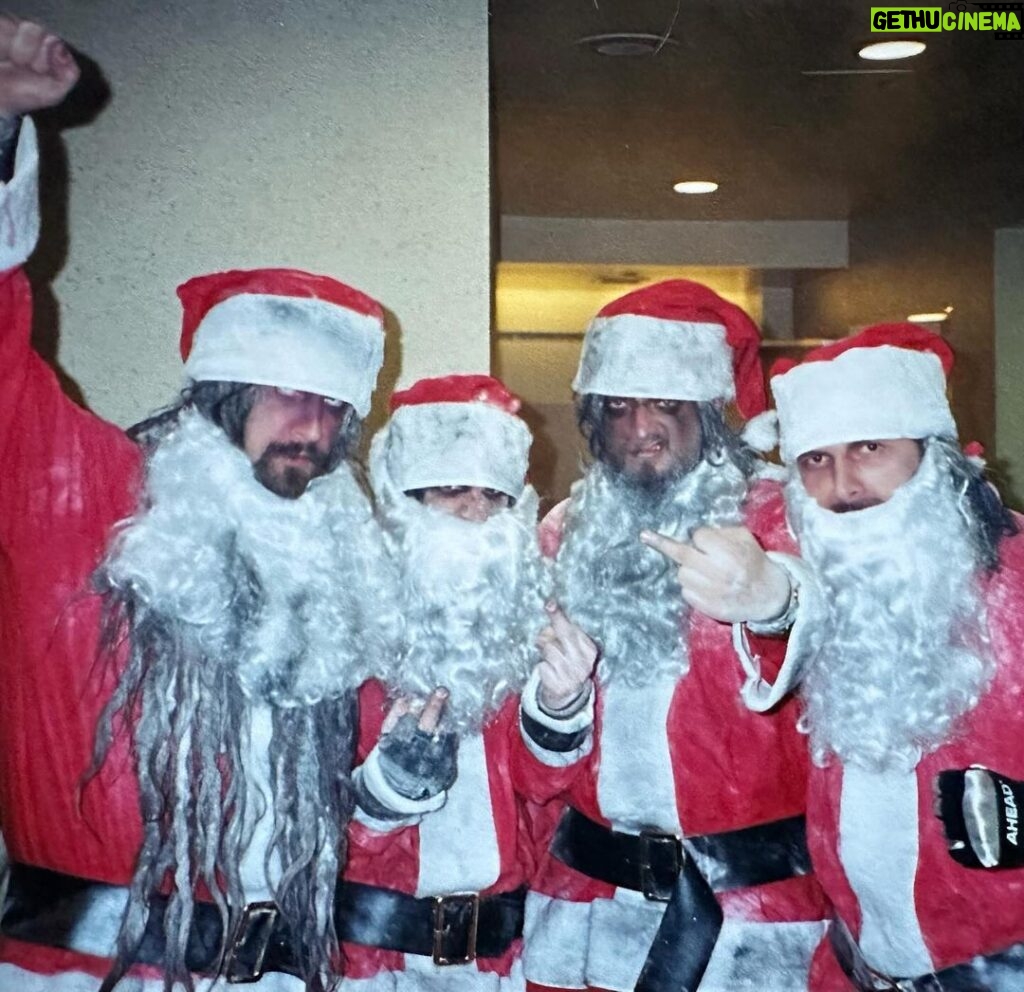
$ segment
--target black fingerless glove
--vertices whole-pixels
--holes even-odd
[[[1019,816],[1024,803],[1024,783],[979,766],[973,766],[967,769],[942,771],[937,778],[938,812],[948,838],[950,855],[959,863],[969,868],[998,869],[1024,866],[1024,846],[1021,842]]]
[[[378,745],[380,769],[388,784],[398,793],[407,799],[418,801],[437,796],[451,787],[457,776],[458,736],[448,730],[432,734],[419,729],[416,715],[408,714],[400,719],[392,731],[382,737]]]

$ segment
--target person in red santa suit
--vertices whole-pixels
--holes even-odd
[[[912,324],[877,326],[808,354],[802,364],[776,369],[771,382],[778,408],[782,458],[792,471],[785,495],[804,559],[815,568],[828,598],[821,653],[805,671],[801,688],[814,765],[808,807],[809,843],[816,871],[834,906],[836,917],[812,971],[814,989],[1017,990],[1024,988],[1024,869],[1017,814],[1024,797],[1024,752],[1021,748],[1024,620],[1024,547],[1019,518],[1004,508],[977,461],[961,452],[945,388],[954,355],[944,339]]]
[[[517,414],[521,402],[497,380],[486,375],[454,375],[421,381],[392,397],[392,418],[372,442],[371,479],[387,540],[398,565],[405,635],[400,664],[387,685],[371,681],[360,693],[362,763],[355,773],[357,805],[339,906],[346,907],[340,926],[347,963],[345,986],[355,990],[491,990],[524,988],[520,958],[525,887],[536,862],[528,800],[540,801],[558,791],[589,748],[593,700],[585,687],[596,658],[596,646],[544,598],[549,585],[536,537],[537,496],[525,480],[531,433]],[[525,685],[531,699],[524,716],[548,742],[548,749],[532,751],[520,728],[519,694]]]
[[[725,424],[725,405],[733,400],[747,418],[764,412],[765,401],[756,327],[744,312],[698,283],[674,279],[633,292],[603,308],[588,329],[576,380],[579,420],[595,460],[568,500],[545,521],[544,545],[555,559],[556,595],[569,617],[594,637],[600,646],[595,746],[567,793],[568,806],[528,900],[525,970],[531,982],[562,988],[596,987],[617,990],[793,990],[805,988],[811,952],[822,934],[824,910],[803,843],[806,749],[796,730],[794,704],[777,705],[766,719],[749,712],[745,699],[771,709],[770,686],[758,675],[744,682],[732,656],[730,628],[701,614],[711,589],[682,591],[671,562],[644,543],[672,537],[689,542],[716,568],[714,581],[736,593],[731,620],[753,621],[766,667],[781,660],[784,642],[768,635],[797,619],[791,638],[795,658],[803,651],[813,587],[799,601],[791,593],[805,575],[799,562],[780,553],[781,575],[761,564],[766,583],[745,579],[747,561],[762,547],[789,549],[780,488],[758,477],[757,454]],[[745,521],[757,539],[738,527]]]
[[[21,266],[38,233],[37,152],[33,122],[13,116],[59,103],[78,70],[59,38],[28,22],[0,17],[0,111],[8,171],[0,188],[0,427],[0,641],[0,817],[12,864],[0,942],[0,988],[67,992],[113,986],[132,961],[143,965],[132,988],[160,989],[193,973],[253,978],[266,968],[265,988],[319,988],[328,980],[334,948],[333,895],[350,807],[355,688],[393,653],[394,614],[389,563],[370,507],[347,462],[380,365],[383,345],[381,307],[366,296],[327,277],[276,269],[206,275],[183,284],[185,386],[178,400],[128,436],[67,400],[50,368],[30,349],[31,291]]]

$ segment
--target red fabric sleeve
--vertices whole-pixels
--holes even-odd
[[[100,604],[89,588],[89,577],[103,554],[110,526],[134,508],[140,468],[140,453],[121,431],[77,407],[62,392],[53,371],[29,348],[32,313],[31,289],[22,270],[0,273],[0,528],[0,818],[11,858],[92,878],[125,881],[130,875],[138,844],[138,812],[131,764],[123,749],[115,752],[101,774],[83,791],[81,779],[90,759],[96,719],[111,689],[95,658]]]
[[[361,685],[358,692],[359,732],[355,762],[356,766],[361,765],[380,738],[382,725],[388,708],[388,697],[386,688],[383,683],[376,679],[371,679]]]

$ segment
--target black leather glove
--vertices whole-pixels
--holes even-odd
[[[450,731],[427,732],[419,729],[417,716],[408,713],[400,719],[392,730],[381,738],[378,745],[380,769],[389,785],[403,797],[416,801],[424,800],[438,795],[451,787],[457,776],[458,736]]]
[[[967,769],[942,771],[936,779],[937,810],[949,842],[950,855],[966,868],[998,869],[1024,866],[1024,847],[1019,828],[1019,813],[1024,803],[1024,784],[981,766],[973,766]]]

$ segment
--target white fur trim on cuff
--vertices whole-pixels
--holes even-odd
[[[742,699],[748,708],[756,712],[765,712],[773,707],[798,685],[806,668],[814,658],[820,648],[823,626],[827,613],[823,594],[809,567],[798,558],[776,552],[768,552],[768,557],[787,572],[797,600],[795,619],[789,634],[785,658],[774,683],[769,683],[762,677],[760,659],[751,653],[743,624],[733,624],[733,644],[747,678],[741,690]]]
[[[22,122],[15,158],[15,171],[10,183],[0,185],[0,271],[5,271],[23,263],[33,251],[38,239],[40,223],[38,185],[39,156],[35,125],[31,118],[25,117]]]
[[[538,700],[540,684],[539,670],[535,668],[523,689],[520,699],[521,712],[546,728],[559,733],[573,734],[592,728],[594,720],[594,692],[592,688],[584,705],[567,717],[551,716],[542,709]],[[589,732],[579,747],[567,752],[550,751],[540,746],[524,729],[520,719],[520,733],[528,749],[538,760],[551,767],[567,767],[589,754],[593,743],[593,735]]]
[[[577,393],[696,401],[731,400],[735,394],[731,347],[727,343],[725,327],[718,324],[686,322],[627,314],[593,319],[585,336],[579,368],[572,385]]]
[[[779,416],[780,451],[783,461],[791,465],[799,455],[822,447],[864,440],[895,439],[921,439],[933,436],[956,438],[957,432],[946,394],[946,381],[940,359],[934,353],[887,346],[848,349],[830,361],[808,361],[770,380]]]
[[[358,782],[385,808],[412,818],[406,825],[418,822],[423,815],[437,810],[444,806],[447,798],[447,792],[443,791],[437,795],[421,800],[414,800],[403,796],[390,786],[380,766],[379,747],[375,746],[355,774],[359,776]]]

